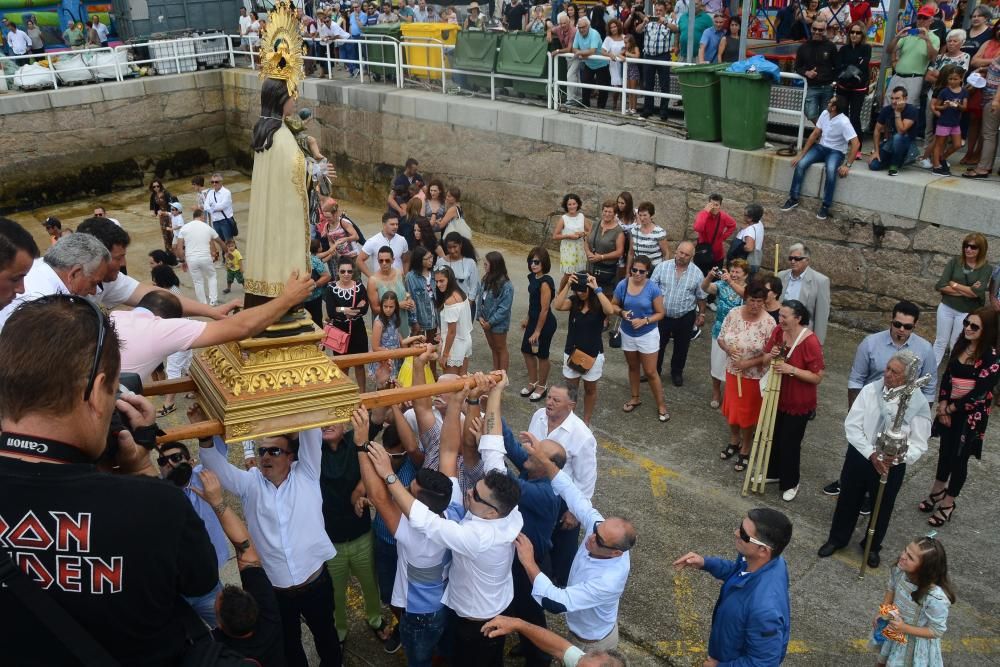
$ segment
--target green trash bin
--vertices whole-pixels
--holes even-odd
[[[677,77],[681,91],[685,123],[689,139],[711,142],[720,141],[721,135],[720,91],[719,72],[727,68],[729,64],[702,64],[672,68],[673,72]]]
[[[729,148],[744,150],[757,150],[765,146],[772,80],[758,73],[739,73],[723,71],[719,73],[721,86],[721,124],[723,145]]]
[[[396,62],[395,43],[401,40],[401,24],[395,24],[381,24],[362,27],[364,39],[385,39],[384,44],[365,44],[359,45],[362,53],[366,54],[365,60],[378,63],[384,63],[384,65],[368,65],[365,70],[376,78],[385,77],[395,81],[396,71]]]
[[[492,32],[462,30],[458,33],[455,50],[452,55],[452,66],[457,69],[491,73],[495,71],[500,33]],[[455,74],[456,83],[463,88],[490,91],[490,78],[482,76]]]
[[[546,78],[548,61],[548,43],[544,36],[525,32],[514,32],[501,35],[496,66],[497,73],[521,77]],[[512,80],[512,89],[520,95],[545,99],[547,94],[547,83]]]

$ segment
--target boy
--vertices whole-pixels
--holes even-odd
[[[244,279],[242,269],[242,263],[243,259],[241,254],[237,247],[235,239],[230,239],[227,243],[227,252],[225,256],[225,262],[227,278],[227,285],[222,294],[229,294],[234,281],[242,285],[244,284]]]

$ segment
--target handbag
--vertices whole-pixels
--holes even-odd
[[[721,226],[721,216],[717,222],[715,230],[712,237],[712,241],[708,243],[699,243],[695,246],[695,250],[692,262],[702,270],[703,274],[707,272],[714,263],[714,256],[713,247]]]
[[[324,338],[320,344],[336,354],[344,354],[347,350],[351,336],[353,325],[353,321],[348,319],[348,330],[344,331],[330,322],[324,324]],[[351,307],[353,308],[356,303],[357,291],[355,291],[352,297],[352,302]]]
[[[805,338],[807,334],[812,333],[809,329],[803,328],[799,335],[787,353],[785,359],[789,359],[800,342]],[[760,392],[762,396],[765,394],[771,375],[770,365],[759,381]]]
[[[584,374],[590,371],[596,361],[596,357],[590,355],[584,352],[580,348],[575,348],[566,361],[566,365],[571,369],[579,373]]]
[[[464,218],[464,213],[461,208],[458,208],[458,215],[452,219],[442,232],[442,238],[446,237],[451,232],[456,232],[467,239],[472,240],[472,233],[471,229]]]

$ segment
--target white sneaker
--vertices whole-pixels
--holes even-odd
[[[210,307],[216,307],[219,305],[217,300],[213,300],[209,302]]]
[[[794,500],[797,495],[799,489],[799,485],[783,492],[782,499],[786,502],[790,502]]]
[[[930,169],[934,166],[931,160],[927,158],[922,158],[919,162],[919,166],[924,169]]]
[[[717,307],[715,303],[713,302],[714,303],[709,303],[707,306],[709,310],[715,312],[717,311]]]

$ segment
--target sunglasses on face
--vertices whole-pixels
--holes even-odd
[[[969,249],[978,250],[979,248],[980,247],[976,244],[970,243],[963,243],[963,249]]]
[[[265,455],[269,455],[273,457],[277,457],[282,455],[287,454],[287,451],[279,447],[258,447],[258,455],[263,458]]]
[[[915,325],[911,323],[904,323],[897,320],[892,320],[892,326],[897,329],[902,329],[908,331],[913,330]]]
[[[347,269],[345,270],[339,270],[338,273],[342,275],[348,275],[353,274],[353,269]]]
[[[630,269],[630,273],[633,275],[645,275],[649,272],[648,271],[647,269],[640,269],[634,267]]]
[[[379,258],[378,261],[379,264],[388,264],[392,263],[392,259],[385,259]]]
[[[500,513],[500,510],[494,505],[489,502],[484,500],[479,494],[477,487],[475,484],[472,488],[472,493],[473,499],[477,502],[485,505]]]
[[[604,522],[602,521],[596,521],[593,525],[592,532],[595,538],[595,541],[598,546],[605,549],[616,549],[616,547],[610,545],[605,542],[600,535],[598,531],[598,527]]]
[[[789,255],[787,259],[791,262],[797,262],[801,261],[806,258],[799,256],[793,256]]]
[[[180,452],[172,454],[159,456],[157,459],[157,464],[161,467],[165,466],[168,461],[173,464],[178,464],[187,460],[187,456]]]
[[[537,259],[532,259],[530,260],[529,260],[528,264],[532,266],[541,264],[541,260]]]
[[[963,327],[969,329],[973,332],[978,332],[982,329],[981,325],[974,323],[967,319],[963,321]]]
[[[851,35],[861,35],[865,34],[861,31],[857,30],[853,30],[849,31],[850,36]]]
[[[212,179],[211,184],[220,184],[223,182],[219,180],[213,180]]]
[[[739,535],[741,540],[747,543],[751,543],[756,545],[770,549],[770,545],[764,543],[749,535],[745,530],[741,522],[739,529]]]

